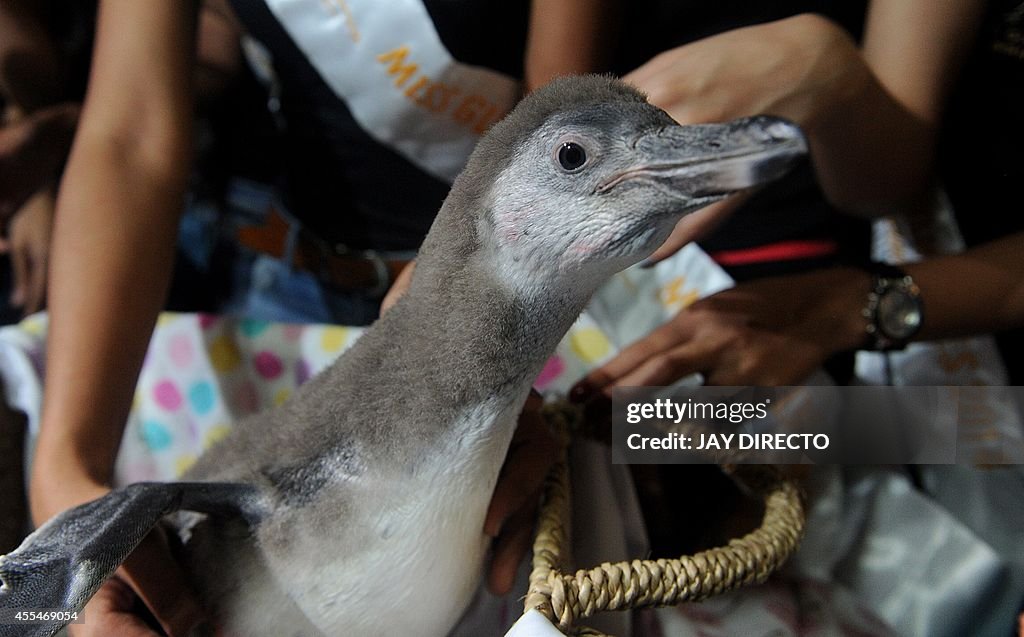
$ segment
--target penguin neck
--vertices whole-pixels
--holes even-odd
[[[542,263],[517,263],[495,239],[492,223],[496,207],[493,196],[477,182],[460,177],[453,187],[422,246],[417,261],[417,269],[408,293],[411,316],[429,317],[441,325],[440,338],[446,351],[455,360],[475,359],[498,370],[509,382],[526,374],[531,385],[561,339],[584,308],[593,291],[590,285],[573,285],[571,281],[561,279],[552,270],[559,258],[544,259]]]
[[[485,228],[476,221],[484,214],[469,214],[477,205],[458,188],[453,188],[421,249],[410,288],[373,331],[374,349],[383,356],[398,354],[402,367],[415,366],[416,370],[396,369],[390,372],[408,379],[407,385],[421,396],[423,405],[444,404],[447,414],[434,426],[423,423],[433,444],[477,447],[481,453],[460,454],[479,464],[465,474],[497,473],[515,427],[517,417],[538,375],[591,296],[585,286],[561,285],[555,280],[523,289],[524,271],[509,272],[496,257]],[[400,342],[402,352],[392,350]]]
[[[470,517],[466,527],[478,529],[523,407],[534,382],[587,301],[572,295],[534,296],[525,300],[512,294],[497,281],[491,280],[488,269],[475,269],[419,277],[401,301],[382,320],[394,315],[402,332],[414,331],[418,348],[429,349],[428,363],[433,371],[427,391],[458,405],[434,440],[438,456],[451,459],[447,464],[435,468],[444,479],[434,482],[433,489],[457,491],[460,495],[449,500],[463,502],[461,515]],[[429,317],[431,326],[411,322]]]
[[[483,259],[471,257],[459,267],[430,272],[417,272],[424,275],[413,282],[406,299],[408,316],[431,317],[434,324],[431,334],[440,363],[447,360],[452,379],[462,387],[474,387],[482,393],[500,392],[515,386],[523,392],[528,390],[559,342],[586,305],[589,294],[548,287],[524,294],[506,284]]]

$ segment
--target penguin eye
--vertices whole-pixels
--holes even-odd
[[[587,162],[587,154],[584,148],[580,145],[574,142],[565,142],[560,147],[557,155],[559,163],[564,170],[571,172],[579,169]]]

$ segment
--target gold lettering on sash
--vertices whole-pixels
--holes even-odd
[[[456,86],[435,81],[428,76],[419,72],[420,65],[411,60],[411,52],[407,44],[388,51],[377,55],[377,60],[386,67],[387,75],[394,77],[394,85],[402,91],[404,96],[423,109],[436,114],[447,114],[456,122],[477,134],[482,134],[497,120],[504,115],[504,111],[481,94],[471,94],[463,95],[463,91]]]
[[[322,6],[330,15],[335,16],[341,14],[345,19],[345,24],[351,40],[357,44],[360,40],[360,34],[349,6],[346,0],[320,0]]]

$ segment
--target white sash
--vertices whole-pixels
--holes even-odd
[[[502,73],[457,62],[444,46],[421,0],[267,0],[266,4],[331,89],[345,101],[358,124],[381,144],[389,146],[424,171],[450,183],[460,171],[482,132],[511,109],[521,93],[520,83]]]

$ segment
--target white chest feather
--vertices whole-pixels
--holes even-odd
[[[485,513],[521,406],[493,401],[467,409],[451,431],[458,434],[424,453],[416,467],[374,467],[357,480],[342,480],[325,488],[314,505],[284,512],[260,531],[259,555],[267,563],[260,576],[250,571],[234,599],[221,603],[232,633],[251,635],[306,635],[309,629],[295,630],[308,622],[324,635],[443,637],[454,626],[479,584],[488,540],[482,531]],[[278,589],[293,601],[291,614],[271,600]],[[284,531],[288,542],[271,537]],[[304,616],[290,621],[286,616],[297,612]],[[286,628],[288,632],[267,632]]]

